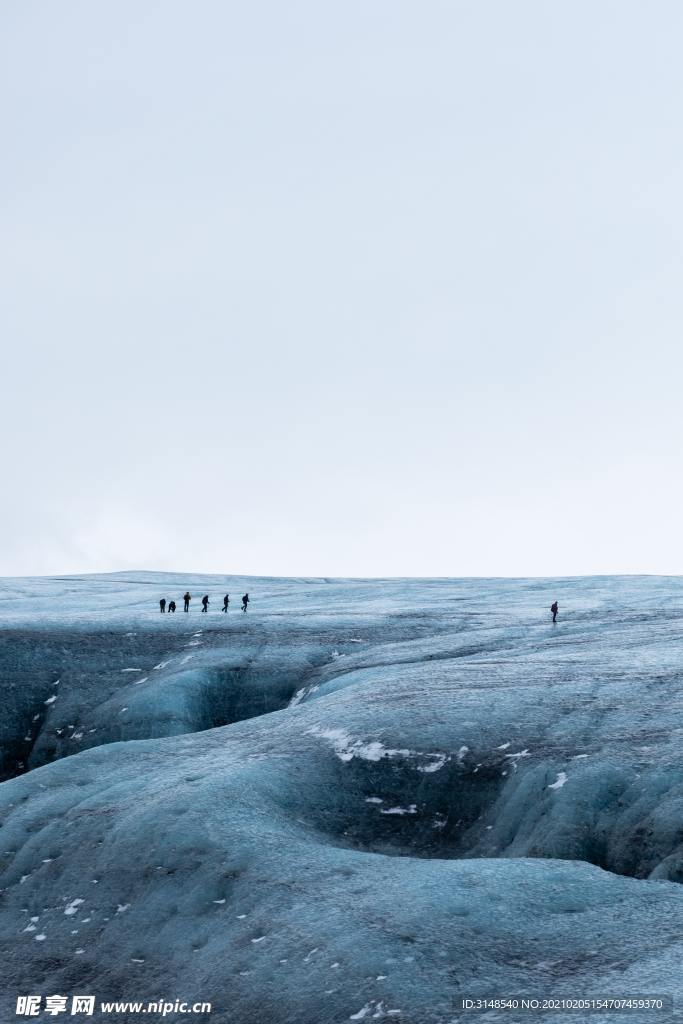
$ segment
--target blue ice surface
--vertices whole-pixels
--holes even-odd
[[[472,1015],[455,1009],[461,995],[673,995],[682,1007],[683,907],[683,580],[651,577],[544,580],[418,580],[250,579],[128,572],[112,575],[0,581],[0,887],[0,1022],[15,1020],[16,995],[91,992],[99,998],[211,1000],[213,1024],[334,1024],[354,1020],[395,1020],[412,1024],[515,1020],[508,1012]],[[659,1014],[630,1013],[631,1022],[683,1020],[678,1009]],[[159,615],[158,598],[176,598],[176,615]],[[549,621],[551,600],[561,603],[558,624]],[[180,600],[186,588],[194,595],[189,616]],[[583,1019],[547,1012],[533,1020]],[[238,611],[245,590],[253,599],[247,614]],[[224,592],[232,594],[229,615],[220,612]],[[210,613],[200,612],[200,597],[211,594]]]

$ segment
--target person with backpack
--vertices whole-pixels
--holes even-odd
[[[159,600],[160,610],[161,613],[165,613],[166,605],[166,599],[163,598]]]
[[[189,591],[185,593],[183,600],[184,600],[184,611],[187,612],[189,611],[189,606],[191,599],[191,595]]]
[[[209,597],[210,596],[206,595],[202,598],[202,612],[206,613],[208,608],[209,601]]]
[[[550,608],[553,617],[552,621],[554,625],[556,623],[559,606],[557,601],[554,601]]]
[[[229,594],[224,595],[223,607],[222,611],[227,614],[229,603]]]
[[[247,607],[249,602],[249,595],[247,592],[244,596],[243,594],[242,603],[242,611],[245,612],[247,611]]]

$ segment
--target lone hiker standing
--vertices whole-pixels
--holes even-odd
[[[165,613],[166,605],[166,599],[163,598],[159,600],[160,610],[161,613]]]
[[[206,613],[208,608],[209,601],[209,597],[210,596],[206,595],[202,598],[202,612]]]
[[[244,596],[243,594],[242,603],[242,611],[245,612],[247,611],[247,607],[249,602],[249,595],[247,592]]]
[[[183,600],[184,600],[184,611],[187,612],[189,611],[189,606],[191,599],[191,595],[189,591],[185,593]]]
[[[222,612],[227,613],[229,604],[229,593],[224,596]]]
[[[554,601],[550,608],[553,617],[552,621],[554,625],[556,623],[559,606],[557,601]]]

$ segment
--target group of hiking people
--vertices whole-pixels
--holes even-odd
[[[175,613],[176,609],[176,603],[172,600],[167,602],[165,598],[161,598],[159,604],[161,613]],[[183,601],[184,606],[183,611],[188,613],[192,596],[189,591],[184,594]],[[250,599],[248,593],[245,593],[242,598],[242,603],[241,610],[246,613]],[[202,607],[202,612],[206,613],[210,602],[209,595],[204,595],[201,601]],[[222,612],[227,613],[230,601],[229,594],[225,594],[223,601]]]
[[[163,598],[159,600],[160,612],[164,613],[168,610],[169,613],[175,613],[176,609],[176,603],[172,600],[168,602]],[[558,602],[554,601],[550,607],[552,615],[552,623],[556,624],[559,607]],[[185,612],[189,612],[190,602],[192,598],[190,592],[185,592],[183,599]],[[204,595],[201,601],[202,607],[202,612],[207,613],[210,600],[208,595]],[[242,598],[242,603],[241,610],[246,613],[249,602],[249,594],[245,593]],[[225,594],[223,601],[222,612],[227,613],[229,606],[229,594]]]
[[[159,601],[159,607],[162,614],[168,609],[168,611],[175,611],[175,601],[170,601],[167,603],[165,596]],[[189,603],[193,597],[187,590],[182,598],[183,604],[182,611],[189,611]],[[553,623],[557,623],[557,612],[561,609],[557,601],[553,601],[550,607],[553,617]],[[206,593],[202,599],[202,611],[209,611],[209,595]],[[242,610],[246,612],[249,602],[249,594],[242,594]],[[230,595],[227,593],[223,599],[223,606],[220,610],[226,612],[230,601]]]

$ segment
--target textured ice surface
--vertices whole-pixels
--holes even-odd
[[[0,1021],[13,1020],[16,995],[93,992],[98,998],[211,1000],[218,1024],[319,1024],[380,1019],[429,1024],[476,1019],[453,1010],[458,995],[530,993],[581,995],[668,993],[683,997],[680,966],[683,947],[683,585],[678,579],[636,578],[547,581],[471,580],[380,581],[235,579],[127,573],[56,580],[4,580],[0,585],[1,768],[0,801]],[[213,596],[210,614],[159,615],[158,597],[179,598],[186,588]],[[237,599],[247,588],[253,600],[248,613],[218,611],[226,590]],[[560,620],[553,628],[547,606],[560,601]]]

